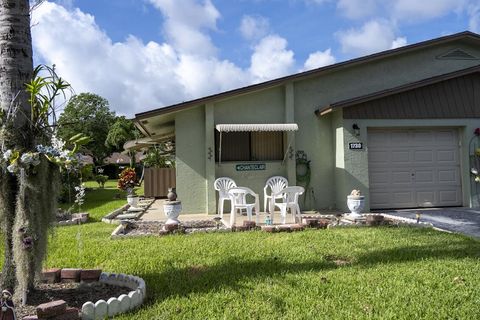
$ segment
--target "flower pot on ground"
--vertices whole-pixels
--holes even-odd
[[[167,218],[166,224],[178,224],[179,222],[178,218],[180,214],[182,209],[181,202],[179,201],[165,201],[163,206],[165,215]]]
[[[134,194],[131,194],[127,196],[127,202],[130,206],[131,207],[135,208],[137,205],[139,200],[139,196]]]
[[[351,194],[347,196],[347,205],[350,211],[351,211],[350,216],[353,217],[358,218],[363,216],[361,214],[365,206],[365,197],[361,195],[360,191],[358,190],[353,190]]]
[[[126,168],[120,173],[118,182],[117,187],[122,190],[127,191],[128,194],[127,199],[128,204],[132,207],[135,207],[138,203],[138,198],[139,198],[135,193],[134,189],[137,184],[136,174],[134,169],[132,168]]]

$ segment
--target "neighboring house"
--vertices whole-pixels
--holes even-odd
[[[114,152],[108,157],[103,160],[104,163],[107,164],[130,165],[130,160],[131,160],[129,155],[117,152]],[[143,152],[137,152],[135,156],[136,160],[136,164],[142,161],[145,156],[144,156]]]
[[[145,136],[158,141],[175,137],[176,147],[176,174],[177,192],[187,213],[216,212],[216,195],[212,184],[217,177],[226,176],[233,178],[239,186],[249,186],[262,197],[265,180],[274,175],[287,176],[291,185],[297,184],[296,151],[303,151],[310,163],[310,180],[305,209],[336,208],[346,210],[346,197],[352,189],[360,189],[366,197],[367,209],[441,206],[465,206],[478,205],[475,185],[471,183],[469,145],[476,127],[480,127],[480,36],[470,32],[463,32],[371,55],[254,85],[138,114],[133,121]],[[303,170],[301,183],[305,184],[305,167],[299,169]]]

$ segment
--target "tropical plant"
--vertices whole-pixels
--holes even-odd
[[[117,187],[121,190],[127,191],[129,195],[133,195],[134,193],[134,188],[136,185],[137,179],[135,170],[132,168],[128,167],[123,170],[119,175],[119,177]]]
[[[174,154],[174,150],[173,143],[169,142],[165,142],[149,148],[143,160],[144,165],[145,167],[160,168],[164,168],[175,167]]]

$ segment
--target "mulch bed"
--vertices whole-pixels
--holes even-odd
[[[58,300],[62,300],[66,301],[68,306],[77,308],[80,310],[83,304],[88,301],[92,301],[94,303],[99,300],[102,299],[106,301],[111,297],[117,297],[123,294],[127,294],[131,291],[129,288],[111,285],[99,282],[94,282],[92,283],[66,283],[44,284],[38,284],[34,292],[30,295],[27,306],[16,306],[17,319],[22,319],[24,316],[36,314],[36,306],[43,303]]]

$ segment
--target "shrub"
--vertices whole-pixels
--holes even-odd
[[[95,180],[99,185],[100,188],[104,188],[106,181],[107,183],[108,177],[109,176],[105,175],[99,174],[95,176]]]

